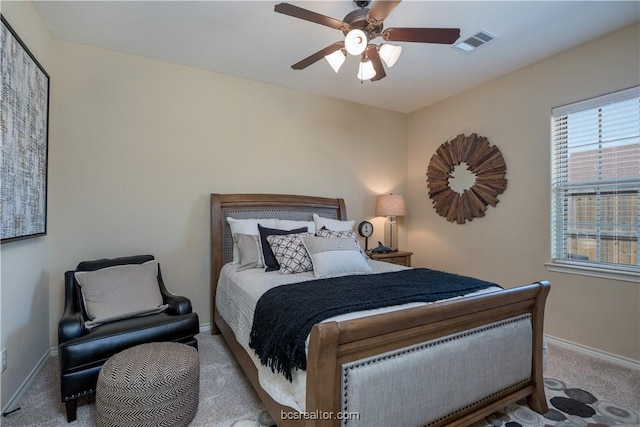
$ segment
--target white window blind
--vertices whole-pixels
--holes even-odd
[[[640,184],[640,86],[629,89],[552,109],[552,261],[590,267],[636,272],[640,271],[638,235],[640,220],[640,211],[638,199]]]

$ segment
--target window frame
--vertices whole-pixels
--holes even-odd
[[[588,261],[571,259],[567,257],[567,239],[570,234],[565,212],[569,209],[570,197],[588,193],[577,190],[581,186],[586,189],[591,188],[598,198],[606,196],[606,188],[612,184],[598,182],[576,185],[571,193],[568,192],[571,186],[566,184],[566,180],[561,179],[558,185],[558,179],[564,172],[568,173],[568,149],[566,145],[562,146],[555,134],[556,130],[556,124],[562,117],[592,109],[604,107],[611,104],[632,99],[640,99],[640,85],[631,88],[573,103],[553,108],[551,112],[550,128],[551,166],[550,171],[551,227],[550,261],[544,264],[548,271],[584,275],[595,277],[640,283],[640,254],[636,254],[636,265],[617,264],[595,261]],[[640,194],[640,180],[633,178],[630,187],[621,184],[620,190],[625,189]],[[597,216],[594,225],[598,228],[606,226],[599,220],[600,208],[598,203]],[[638,246],[638,230],[640,226],[640,218],[636,217],[635,240]],[[594,239],[599,249],[603,237],[599,235]],[[618,191],[618,181],[613,185],[614,191]],[[560,171],[559,167],[565,168]]]

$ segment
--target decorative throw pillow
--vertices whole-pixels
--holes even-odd
[[[226,219],[231,231],[231,235],[240,234],[259,235],[258,224],[259,224],[265,227],[276,228],[276,218],[254,219],[236,219],[228,216]],[[233,263],[239,263],[239,250],[234,241],[233,250]]]
[[[142,264],[131,264],[114,266],[94,271],[81,271],[75,272],[75,277],[80,287],[85,310],[90,320],[84,324],[88,329],[108,322],[133,317],[160,312],[168,306],[164,305],[157,278],[157,261],[153,260]]]
[[[306,236],[301,238],[306,249],[312,260],[314,275],[317,278],[333,277],[346,275],[371,273],[372,269],[368,263],[361,255],[360,250],[360,246],[354,242],[352,238],[329,238],[313,236]]]
[[[239,259],[237,271],[241,271],[252,268],[260,268],[264,267],[259,235],[255,235],[236,233],[233,237],[235,245],[237,245],[239,254]]]
[[[325,228],[320,230],[315,234],[319,237],[332,238],[349,238],[353,240],[357,246],[362,257],[366,260],[370,259],[369,258],[364,251],[360,245],[358,238],[355,233],[351,230],[347,231],[333,231]]]
[[[267,239],[268,236],[275,235],[286,235],[307,232],[307,228],[305,227],[293,230],[282,230],[267,228],[259,224],[258,223],[258,228],[260,236],[262,250],[265,268],[265,271],[275,271],[280,269],[280,266],[273,252]]]
[[[300,234],[277,235],[269,235],[267,239],[276,258],[280,266],[280,274],[291,274],[304,272],[313,270],[313,265],[310,257],[306,250],[302,240],[303,236],[311,236],[311,233],[298,233]]]
[[[355,222],[354,220],[347,221],[343,221],[322,217],[314,213],[313,216],[314,222],[316,227],[316,231],[320,230],[324,227],[330,230],[335,231],[352,231],[354,226]]]
[[[276,228],[280,230],[291,230],[306,227],[308,232],[315,235],[316,230],[314,221],[310,220],[311,221],[293,220],[286,220],[276,219]]]

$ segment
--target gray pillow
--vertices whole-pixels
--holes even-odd
[[[316,278],[334,277],[339,276],[357,274],[365,274],[372,273],[372,269],[367,262],[362,256],[359,245],[350,237],[331,237],[303,236],[302,241],[312,261],[314,274]]]
[[[93,271],[81,271],[75,272],[75,277],[81,289],[82,300],[87,314],[90,320],[84,323],[86,327],[91,328],[109,322],[126,318],[161,312],[168,306],[164,304],[157,279],[157,261],[153,260],[142,264],[132,264],[115,266]]]
[[[343,231],[335,231],[324,228],[317,231],[316,236],[320,237],[329,238],[351,238],[354,242],[362,256],[366,260],[370,259],[369,258],[364,251],[360,245],[358,238],[355,233],[351,230]]]
[[[239,262],[237,267],[237,271],[241,271],[252,268],[261,268],[265,266],[262,258],[262,251],[260,245],[260,239],[258,235],[254,235],[239,233],[233,234],[234,241],[238,249],[239,257]]]

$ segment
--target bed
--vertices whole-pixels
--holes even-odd
[[[315,213],[324,218],[345,221],[347,217],[343,199],[293,195],[255,194],[211,194],[211,333],[222,335],[263,403],[278,426],[461,425],[470,425],[518,400],[526,399],[530,408],[542,414],[548,411],[543,384],[543,334],[544,308],[550,285],[545,281],[507,289],[492,290],[430,304],[415,304],[332,318],[313,325],[307,340],[306,370],[299,375],[302,379],[299,401],[292,404],[267,386],[282,380],[273,373],[269,377],[265,368],[247,346],[244,334],[236,331],[230,313],[239,311],[218,288],[222,288],[233,257],[233,239],[227,218],[279,218],[286,221],[309,221]],[[376,269],[398,268],[371,260]],[[249,281],[258,279],[259,271],[246,274]]]

